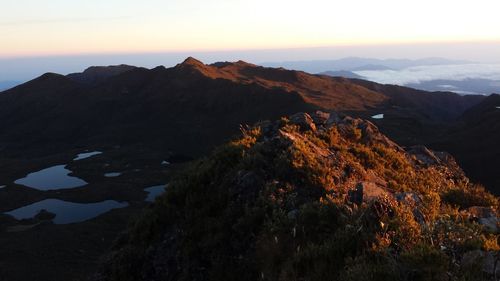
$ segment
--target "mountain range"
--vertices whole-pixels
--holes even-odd
[[[363,80],[316,75],[279,68],[267,68],[240,61],[233,63],[224,62],[208,65],[189,57],[182,63],[172,68],[157,67],[150,69],[129,66],[101,67],[92,67],[82,73],[71,74],[66,76],[49,73],[0,94],[0,155],[12,156],[30,153],[40,155],[71,148],[95,145],[122,145],[142,143],[168,150],[192,158],[202,155],[237,133],[239,124],[252,124],[260,120],[271,120],[300,111],[305,112],[318,109],[342,113],[364,118],[384,113],[384,120],[374,120],[384,133],[402,145],[446,143],[450,146],[439,146],[445,151],[455,143],[468,146],[468,142],[450,137],[448,130],[455,128],[457,124],[466,124],[459,130],[464,133],[474,129],[466,112],[482,111],[488,99],[481,96],[462,96],[449,92],[428,92],[399,86],[383,85]],[[462,156],[467,149],[456,149],[452,150],[472,178],[482,181],[486,177],[466,168],[471,157]],[[475,162],[482,163],[479,167],[490,166],[498,162],[481,162],[479,156]],[[485,128],[484,134],[495,134],[494,127]],[[485,153],[495,150],[495,146],[485,146]],[[495,122],[495,115],[487,122]],[[496,111],[490,103],[489,110]]]

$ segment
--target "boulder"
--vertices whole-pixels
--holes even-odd
[[[39,212],[35,217],[35,219],[39,220],[43,220],[46,221],[54,219],[56,216],[55,214],[47,211],[48,210],[43,209],[39,211]]]
[[[326,125],[330,125],[337,124],[340,122],[341,122],[342,118],[337,113],[333,112],[331,112],[327,121],[326,120]]]
[[[311,118],[312,118],[315,124],[322,125],[326,124],[330,117],[330,113],[319,111],[314,112],[316,113],[311,114]]]
[[[496,233],[500,232],[499,226],[500,224],[500,219],[496,215],[495,211],[490,207],[486,207],[474,206],[469,208],[468,208],[463,212],[472,220],[477,222],[483,226],[487,231],[491,232]]]
[[[392,194],[385,189],[379,186],[372,182],[359,182],[354,190],[349,191],[349,200],[356,204],[360,204],[363,202],[371,202],[376,200],[380,198],[392,197]]]
[[[416,160],[425,165],[436,165],[441,164],[441,159],[440,159],[435,155],[433,151],[430,150],[426,147],[421,145],[417,145],[410,148],[407,152],[415,156]]]
[[[316,126],[312,118],[309,114],[300,112],[302,113],[297,113],[289,117],[290,123],[297,125],[304,131],[310,130],[312,131],[316,131]]]

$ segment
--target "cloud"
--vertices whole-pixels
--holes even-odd
[[[471,78],[477,78],[495,80],[500,80],[500,64],[464,64],[462,65],[449,65],[427,66],[422,66],[406,68],[401,70],[364,71],[355,71],[356,74],[366,77],[369,80],[385,84],[395,84],[404,85],[412,83],[419,83],[425,81],[438,80],[452,80],[459,81]]]

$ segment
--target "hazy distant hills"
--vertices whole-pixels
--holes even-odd
[[[0,92],[1,92],[5,90],[9,89],[22,83],[18,81],[0,81]]]
[[[327,71],[319,73],[321,75],[327,75],[333,77],[339,77],[350,78],[363,79],[363,77],[351,71],[340,70],[338,71]]]
[[[426,58],[414,60],[406,59],[378,59],[354,57],[341,58],[343,59],[333,60],[296,61],[272,62],[261,63],[262,65],[272,67],[282,67],[295,70],[300,70],[312,73],[318,73],[328,71],[351,71],[374,70],[396,70],[415,66],[430,65],[439,65],[462,64],[470,63],[472,62],[461,60],[452,60],[441,58]]]
[[[468,94],[481,93],[483,94],[500,93],[500,80],[496,80],[476,78],[468,78],[463,80],[453,80],[439,79],[427,81],[421,81],[418,83],[411,83],[407,84],[408,87],[412,87],[429,91],[451,91],[456,92],[460,94]]]
[[[299,112],[309,112],[319,109],[327,111],[331,110],[367,119],[376,114],[384,114],[384,119],[375,121],[382,131],[402,145],[432,143],[446,135],[446,130],[465,112],[486,99],[481,96],[462,96],[449,92],[428,92],[405,87],[385,85],[358,79],[350,79],[311,74],[279,68],[267,68],[240,61],[233,63],[226,62],[207,65],[190,58],[173,68],[158,67],[149,69],[126,66],[90,68],[82,73],[66,76],[50,73],[4,92],[0,98],[0,156],[19,157],[36,154],[41,155],[76,147],[115,145],[123,146],[141,144],[154,148],[163,149],[191,157],[203,155],[238,132],[240,124],[252,124],[261,120],[271,120]],[[485,153],[490,148],[484,147]]]

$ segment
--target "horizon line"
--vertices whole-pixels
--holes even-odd
[[[66,57],[108,56],[137,55],[187,54],[191,53],[206,54],[228,53],[237,52],[268,52],[284,50],[289,51],[297,50],[320,49],[347,48],[351,47],[356,48],[382,47],[384,46],[399,47],[426,45],[442,45],[479,44],[500,44],[500,39],[493,40],[457,40],[435,41],[398,42],[364,43],[357,44],[349,43],[341,43],[334,45],[296,46],[273,47],[251,48],[232,48],[210,49],[185,49],[165,50],[121,51],[107,51],[85,52],[59,53],[22,54],[4,55],[0,55],[0,60],[29,59],[39,58]],[[422,58],[430,58],[428,56]]]

